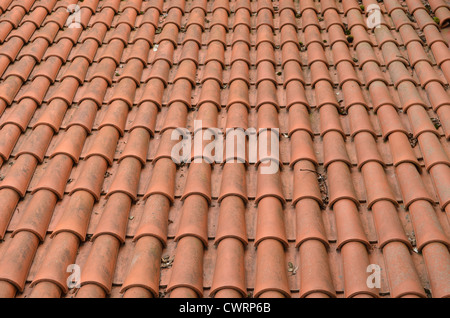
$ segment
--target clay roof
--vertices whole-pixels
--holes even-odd
[[[450,10],[446,0],[363,0],[282,0],[278,1],[136,0],[42,0],[0,1],[0,297],[358,297],[450,297],[450,90]],[[243,143],[267,141],[280,145],[263,154],[231,152],[220,160],[192,155],[193,162],[174,161],[172,151],[179,141],[171,136],[185,127],[193,139],[216,127],[221,132],[250,132]],[[67,285],[68,275],[82,288]],[[199,148],[207,149],[211,141],[205,140]],[[202,129],[194,126],[201,119]]]

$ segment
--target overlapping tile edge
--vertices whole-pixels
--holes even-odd
[[[117,1],[0,1],[0,204],[0,297],[247,297],[249,293],[254,297],[450,297],[450,212],[449,109],[450,53],[447,42],[450,11],[446,1],[367,1],[345,0],[299,1]],[[194,118],[209,127],[269,130],[280,129],[280,155],[269,154],[251,165],[240,153],[222,165],[203,158],[186,166],[173,162],[170,152],[177,141],[170,138],[177,127],[188,127],[193,135],[205,133],[192,127]],[[75,292],[67,287],[68,268],[72,263],[81,266],[81,288]],[[366,24],[367,8],[377,4],[382,13],[380,27],[370,30]],[[65,28],[69,5],[78,5],[81,28]],[[367,284],[371,263],[381,266],[381,288]],[[273,161],[282,168],[276,175],[260,172]]]

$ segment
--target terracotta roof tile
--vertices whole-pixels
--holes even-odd
[[[204,0],[134,1],[16,1],[0,0],[0,273],[0,297],[323,297],[429,297],[450,296],[450,146],[450,96],[449,5],[444,1],[395,0],[209,1]],[[66,282],[73,264],[81,267],[80,289],[73,289]],[[189,163],[172,157],[181,140],[189,141]],[[381,268],[381,286],[367,284],[368,275]],[[217,144],[223,139],[223,152],[205,153]],[[380,24],[370,26],[375,14]]]

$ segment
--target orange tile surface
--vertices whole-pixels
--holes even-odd
[[[360,0],[257,0],[165,0],[83,0],[0,1],[0,297],[450,297],[450,49],[450,12],[447,0]],[[218,128],[224,133],[232,128],[256,128],[258,141],[267,137],[263,132],[279,130],[279,157],[275,148],[251,161],[249,155],[236,152],[219,164],[207,156],[189,164],[173,161],[170,153],[178,141],[170,138],[177,128],[188,128],[193,138],[207,131],[194,127],[194,120],[201,120],[205,128]],[[80,268],[79,288],[69,288],[67,281],[74,268]],[[377,12],[380,24],[374,29],[367,23]],[[272,164],[280,167],[274,174],[263,173]]]

